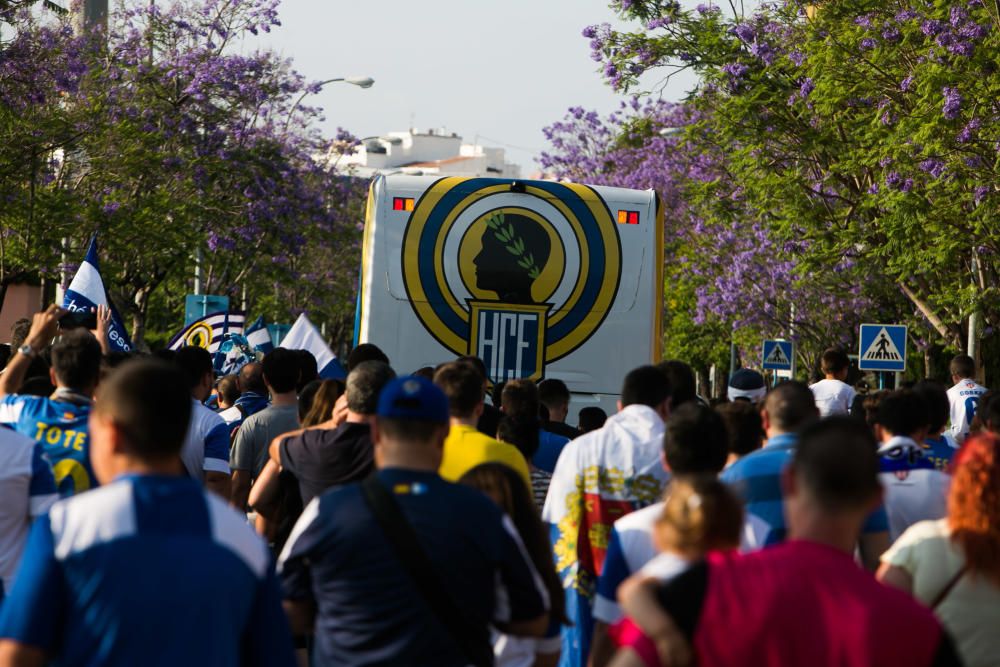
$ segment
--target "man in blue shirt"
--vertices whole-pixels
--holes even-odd
[[[19,575],[0,613],[0,664],[42,665],[47,658],[63,664],[137,665],[290,666],[295,664],[288,627],[266,545],[246,526],[243,518],[185,474],[179,458],[191,409],[187,383],[178,371],[160,362],[132,361],[116,370],[103,384],[90,419],[93,467],[102,488],[56,503],[48,515],[35,522]]]
[[[56,390],[49,398],[17,394],[27,370],[36,356],[50,344],[59,330],[59,320],[67,311],[52,304],[46,311],[35,315],[28,336],[0,378],[0,424],[10,427],[42,444],[51,464],[59,492],[64,497],[85,491],[97,485],[89,458],[88,416],[91,410],[91,400],[98,383],[102,356],[100,344],[88,331],[78,329],[65,332],[51,350],[52,365],[50,375]]]
[[[475,630],[475,643],[489,652],[489,624],[509,634],[543,636],[548,623],[546,591],[509,519],[488,498],[474,489],[446,482],[437,474],[449,422],[448,400],[429,380],[412,376],[392,380],[382,392],[372,430],[378,481],[391,495],[434,568],[437,581]],[[306,633],[315,631],[314,663],[325,665],[406,665],[465,666],[472,662],[417,587],[367,503],[359,483],[332,489],[312,501],[305,509],[279,558],[279,570],[294,631]]]
[[[769,542],[779,542],[785,540],[786,524],[783,505],[784,497],[782,473],[792,459],[798,440],[798,433],[820,416],[812,392],[807,385],[796,381],[787,381],[777,386],[767,394],[761,414],[763,426],[767,439],[763,448],[747,455],[722,472],[720,476],[744,500],[746,511],[760,518],[770,527]],[[887,515],[883,506],[868,518],[859,541],[859,548],[866,567],[873,571],[878,567],[878,558],[889,546]]]

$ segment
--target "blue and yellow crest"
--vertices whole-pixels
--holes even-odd
[[[493,179],[442,178],[425,191],[411,212],[402,245],[402,273],[409,301],[422,324],[441,344],[457,355],[473,354],[484,359],[494,382],[518,378],[542,379],[546,365],[578,349],[601,325],[617,295],[621,276],[622,255],[618,231],[607,205],[593,189],[582,185],[535,181],[509,181]]]

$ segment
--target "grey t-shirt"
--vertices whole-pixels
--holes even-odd
[[[238,431],[230,454],[230,467],[235,470],[251,471],[254,478],[258,476],[268,459],[268,449],[273,439],[281,434],[300,428],[296,404],[285,406],[270,406],[246,419]]]

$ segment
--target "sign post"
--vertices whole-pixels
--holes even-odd
[[[762,348],[762,360],[761,367],[765,370],[773,370],[777,376],[794,378],[794,343],[789,341],[774,339],[764,341]]]
[[[858,368],[863,371],[875,371],[879,373],[879,389],[884,388],[882,372],[891,372],[896,373],[896,386],[900,385],[901,375],[906,369],[907,326],[903,325],[881,324],[862,324],[860,330],[860,337]]]
[[[223,312],[229,310],[229,297],[217,295],[190,294],[185,297],[185,327],[198,320],[204,318],[207,314],[215,312]]]

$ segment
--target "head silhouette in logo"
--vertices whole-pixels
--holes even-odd
[[[551,250],[551,243],[547,232],[537,221],[523,215],[497,211],[486,218],[481,251],[473,260],[476,267],[476,285],[479,289],[495,292],[502,303],[534,303],[531,292],[533,286],[549,258]]]

